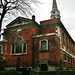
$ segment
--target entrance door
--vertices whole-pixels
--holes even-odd
[[[41,71],[47,71],[48,69],[48,68],[47,64],[41,64]]]

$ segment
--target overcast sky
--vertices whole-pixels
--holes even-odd
[[[67,30],[73,39],[75,40],[75,0],[56,0],[57,2],[58,9],[60,12],[61,20]],[[38,0],[42,2],[42,4],[39,4],[39,7],[35,9],[37,10],[35,11],[37,15],[36,17],[36,21],[39,23],[41,21],[50,19],[51,13],[50,13],[52,9],[52,4],[53,0]]]
[[[57,2],[58,9],[60,12],[61,20],[67,30],[73,39],[74,41],[75,39],[75,0],[56,0]],[[34,10],[36,14],[35,17],[36,15],[36,20],[39,24],[40,22],[41,21],[50,19],[51,13],[50,13],[52,9],[52,4],[53,0],[38,0],[41,1],[41,4],[38,4],[38,7],[33,7],[36,9]],[[4,27],[4,26],[3,25],[3,27]]]

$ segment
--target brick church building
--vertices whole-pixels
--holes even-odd
[[[3,36],[3,41],[0,41],[0,67],[6,67],[4,68],[8,70],[11,69],[15,69],[15,67],[19,65],[19,67],[23,67],[32,68],[36,70],[55,70],[57,66],[57,68],[58,68],[62,66],[64,69],[69,68],[75,68],[75,51],[74,47],[75,47],[74,41],[64,26],[60,19],[60,11],[58,9],[57,5],[56,0],[53,0],[53,2],[51,14],[51,19],[47,20],[41,21],[39,25],[35,20],[35,16],[33,14],[32,19],[25,18],[23,17],[19,17],[14,20],[6,26],[8,28],[4,29],[4,33],[2,34]]]

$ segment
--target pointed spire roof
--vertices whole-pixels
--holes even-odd
[[[53,3],[52,10],[58,10],[57,4],[56,1],[57,0],[53,0]]]
[[[53,2],[51,14],[51,19],[60,18],[60,13],[57,6],[56,0],[53,0]]]

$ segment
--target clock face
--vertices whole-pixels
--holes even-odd
[[[17,33],[21,33],[22,31],[22,29],[20,27],[17,31]]]

